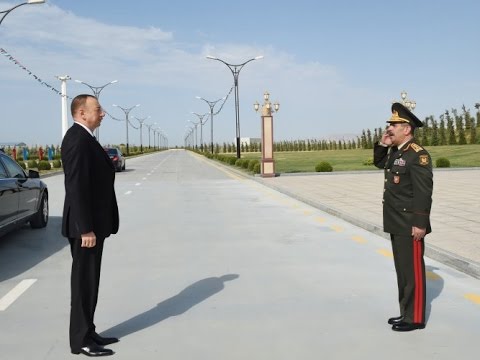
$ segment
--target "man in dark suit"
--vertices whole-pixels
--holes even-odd
[[[376,143],[374,147],[374,165],[385,170],[383,205],[383,217],[384,231],[390,233],[399,293],[400,316],[391,318],[388,321],[394,331],[408,331],[425,328],[426,281],[425,277],[424,250],[424,236],[432,231],[429,218],[432,201],[433,177],[431,159],[429,153],[414,141],[414,128],[423,126],[422,122],[410,111],[400,103],[393,103],[392,108],[392,116],[380,142]]]
[[[90,356],[98,356],[113,355],[113,350],[102,347],[118,341],[118,339],[101,337],[95,330],[94,317],[98,296],[101,263],[104,239],[118,231],[119,223],[118,208],[114,189],[115,169],[110,159],[100,144],[96,141],[93,132],[100,124],[105,114],[96,97],[89,95],[79,95],[72,100],[71,111],[75,123],[66,133],[62,142],[61,155],[65,178],[65,197],[62,226],[62,235],[68,238],[70,244],[72,257],[71,284],[70,344],[72,353]]]

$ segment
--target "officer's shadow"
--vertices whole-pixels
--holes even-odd
[[[426,266],[426,308],[425,312],[426,318],[427,323],[431,313],[433,300],[439,296],[442,291],[444,287],[444,279],[433,270],[438,270],[438,268],[431,266]]]
[[[203,279],[194,283],[186,288],[176,295],[168,299],[163,301],[153,308],[131,318],[104,331],[101,335],[108,336],[123,337],[154,325],[172,316],[176,316],[182,314],[191,308],[224,289],[224,282],[234,280],[240,276],[236,274],[229,274],[219,277],[212,277]]]

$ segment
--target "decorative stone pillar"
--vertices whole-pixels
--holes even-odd
[[[261,144],[262,148],[261,169],[261,177],[275,177],[275,167],[273,151],[273,118],[272,113],[279,111],[279,103],[277,102],[273,104],[274,108],[272,110],[272,105],[269,100],[269,93],[265,91],[264,96],[264,103],[262,106],[261,127],[262,131]],[[259,110],[260,106],[257,101],[254,105],[255,111]]]

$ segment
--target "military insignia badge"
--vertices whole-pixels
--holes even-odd
[[[396,158],[393,165],[402,166],[406,166],[406,161],[401,158],[397,159]]]
[[[429,160],[428,155],[420,155],[419,157],[419,161],[420,165],[423,165],[424,166],[429,164]]]
[[[399,184],[400,182],[400,176],[394,176],[393,181],[395,184]]]

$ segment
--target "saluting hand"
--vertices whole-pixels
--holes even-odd
[[[381,141],[381,143],[385,145],[390,146],[392,145],[392,141],[387,131],[385,131],[382,136]]]
[[[84,234],[81,235],[82,241],[81,247],[85,247],[90,248],[94,247],[96,244],[96,236],[94,232],[92,230],[91,232]]]

